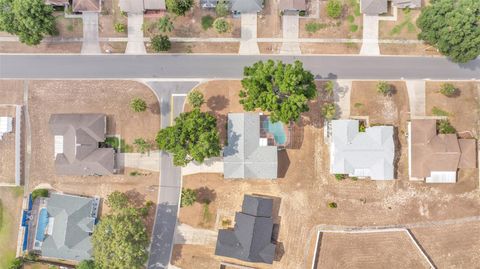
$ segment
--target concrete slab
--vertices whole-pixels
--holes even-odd
[[[363,16],[363,41],[360,53],[360,55],[380,55],[380,51],[378,42],[379,28],[379,16],[364,15]]]
[[[101,52],[99,41],[98,32],[98,13],[94,12],[82,12],[83,32],[83,40],[81,52],[83,54],[100,54]]]
[[[143,21],[143,13],[128,13],[128,40],[126,49],[124,54],[146,54],[146,51],[144,41],[144,34],[142,29]]]
[[[406,83],[408,93],[411,118],[420,117],[424,117],[426,114],[426,107],[425,109],[426,101],[425,84],[426,84],[424,80],[407,80]]]
[[[255,55],[260,54],[259,48],[257,42],[257,13],[247,13],[245,14],[241,14],[241,39],[240,43],[239,54],[248,55]]]
[[[301,52],[298,40],[299,34],[299,18],[298,14],[286,14],[282,16],[283,43],[280,50],[280,54],[289,55],[300,55]]]

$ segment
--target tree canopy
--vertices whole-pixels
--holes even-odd
[[[434,46],[443,54],[449,57],[454,61],[464,63],[474,59],[480,55],[480,1],[476,0],[435,0],[428,6],[423,9],[421,14],[417,20],[417,24],[421,31],[419,38]]]
[[[183,16],[186,12],[190,10],[193,5],[194,1],[192,0],[166,0],[166,4],[167,10],[177,15]]]
[[[276,62],[269,60],[266,62],[259,61],[250,67],[245,67],[244,72],[244,78],[242,81],[243,90],[240,91],[240,102],[246,111],[251,111],[258,109],[269,112],[273,122],[280,121],[286,123],[293,121],[297,121],[302,113],[309,110],[308,101],[313,100],[316,96],[317,92],[313,74],[303,68],[303,64],[299,61],[295,61],[294,64],[285,64],[280,61]]]
[[[198,107],[193,110],[193,111],[179,114],[181,115],[175,119],[175,125],[160,130],[156,137],[156,141],[160,150],[164,150],[174,155],[174,164],[178,166],[184,166],[192,161],[203,162],[205,158],[215,157],[219,156],[221,147],[219,140],[219,136],[216,124],[216,118],[208,113],[201,112]]]
[[[20,41],[28,45],[38,45],[42,40],[45,35],[52,35],[57,33],[56,24],[53,14],[53,9],[50,5],[46,5],[43,0],[0,0],[0,31],[4,31],[18,36]]]
[[[204,98],[203,94],[199,91],[198,90],[194,90],[190,92],[187,97],[188,103],[195,108],[200,108],[204,103]]]

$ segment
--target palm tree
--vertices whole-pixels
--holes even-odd
[[[158,24],[158,29],[162,32],[166,33],[167,32],[172,32],[174,28],[173,24],[168,15],[165,16],[159,19]]]

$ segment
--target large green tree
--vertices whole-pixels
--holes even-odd
[[[134,207],[129,203],[125,205],[122,197],[117,192],[113,192],[116,193],[114,199],[110,195],[107,202],[112,203],[112,200],[122,200],[117,206],[112,207],[112,212],[108,215],[102,218],[98,225],[96,225],[92,238],[93,252],[95,267],[100,269],[119,268],[142,268],[147,260],[148,256],[148,246],[149,242],[145,224],[139,209]],[[118,207],[123,204],[125,207]]]
[[[246,111],[252,111],[258,108],[271,113],[271,119],[273,122],[280,121],[286,123],[293,121],[297,121],[302,113],[309,110],[308,101],[316,97],[317,92],[313,74],[304,69],[301,61],[295,61],[294,64],[285,64],[280,61],[276,62],[270,60],[266,62],[259,61],[250,67],[245,67],[244,72],[244,78],[242,81],[243,90],[240,91],[240,102]]]
[[[194,3],[194,1],[192,0],[166,0],[166,4],[167,10],[177,15],[181,15],[181,16],[185,15],[185,13],[191,9]]]
[[[184,166],[192,161],[203,162],[205,158],[216,157],[220,155],[220,148],[219,135],[216,126],[216,118],[208,113],[202,112],[197,107],[193,111],[179,114],[181,115],[175,119],[175,125],[163,129],[159,132],[156,138],[159,149],[173,154],[174,160],[174,164],[178,166]]]
[[[50,5],[46,5],[43,0],[0,0],[0,31],[4,31],[18,36],[20,41],[28,45],[38,45],[42,40],[45,35],[52,35],[57,33],[55,19],[53,15],[53,9]]]
[[[467,62],[474,59],[480,55],[480,1],[476,0],[433,0],[431,4],[423,9],[421,14],[417,20],[417,24],[421,31],[419,38],[434,46],[443,54],[449,57],[456,62]]]

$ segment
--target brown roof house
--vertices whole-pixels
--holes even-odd
[[[278,5],[280,10],[283,11],[302,11],[307,9],[306,1],[304,0],[280,0]]]
[[[101,10],[101,1],[99,0],[72,0],[72,6],[73,12],[100,12]]]
[[[421,8],[421,0],[365,0],[360,0],[360,9],[363,14],[370,15],[378,15],[386,13],[388,10],[388,2],[391,2],[392,7],[403,8]]]
[[[456,183],[457,171],[460,168],[476,168],[476,139],[458,139],[456,134],[437,134],[436,119],[417,119],[411,121],[408,125],[408,132],[409,174],[411,180],[425,179],[426,183]]]
[[[96,175],[109,175],[114,173],[114,150],[111,148],[99,148],[99,143],[105,141],[106,125],[106,114],[53,114],[50,118],[49,125],[55,141],[54,151],[55,153],[55,167],[57,175],[85,176]]]

